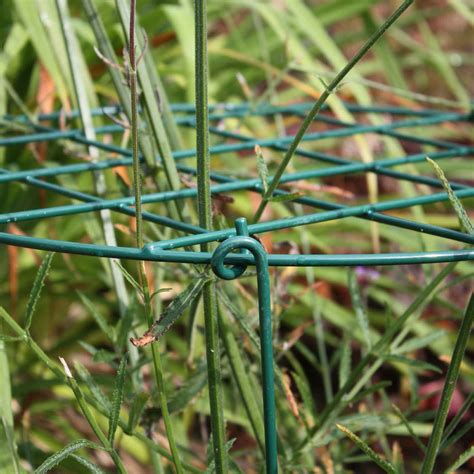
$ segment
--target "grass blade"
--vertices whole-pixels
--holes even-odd
[[[348,378],[350,372],[352,351],[350,338],[345,334],[342,343],[339,366],[339,388],[343,387]]]
[[[33,315],[44,284],[44,282],[50,268],[54,253],[48,253],[45,257],[41,264],[36,276],[28,301],[26,312],[25,321],[25,331],[28,332],[31,326]]]
[[[90,299],[85,296],[82,292],[78,291],[78,294],[82,302],[87,309],[93,317],[99,327],[107,338],[113,342],[115,339],[115,329],[108,324],[104,317],[97,309]]]
[[[48,458],[34,471],[34,474],[44,474],[48,472],[57,466],[68,457],[75,453],[77,450],[85,448],[96,449],[104,449],[103,447],[97,444],[92,442],[85,439],[79,439],[68,444],[65,447]]]
[[[234,379],[236,383],[256,439],[263,456],[265,453],[265,443],[264,426],[262,413],[254,394],[251,381],[237,342],[230,328],[221,311],[219,311],[219,327],[222,333],[223,340],[226,353]]]
[[[115,434],[118,426],[118,422],[120,414],[121,405],[123,400],[124,394],[125,377],[126,371],[127,357],[128,356],[124,355],[121,360],[117,373],[112,399],[112,405],[109,417],[109,425],[108,440],[112,448],[114,443]]]
[[[454,269],[457,263],[453,262],[442,269],[420,293],[400,317],[395,320],[388,328],[380,339],[375,343],[370,352],[366,354],[352,371],[343,387],[341,387],[329,403],[325,407],[320,416],[318,426],[316,426],[302,444],[301,448],[305,447],[325,424],[339,412],[344,395],[360,380],[366,368],[371,362],[377,354],[383,353],[394,337],[408,321],[410,317],[424,305],[435,290],[441,283]]]
[[[418,350],[423,348],[429,345],[434,341],[445,335],[445,330],[436,330],[422,337],[418,337],[410,339],[405,342],[392,350],[392,354],[401,354]]]
[[[424,454],[426,451],[426,447],[423,443],[419,437],[415,432],[412,427],[405,415],[396,405],[392,404],[392,407],[395,412],[402,422],[407,429],[412,438],[417,445]]]
[[[436,459],[441,441],[444,427],[455,387],[464,353],[469,339],[472,326],[474,319],[474,295],[471,295],[463,320],[459,329],[450,364],[447,372],[439,407],[435,419],[433,429],[428,445],[425,459],[422,467],[421,474],[428,474],[432,472],[435,465]]]
[[[453,474],[457,472],[458,468],[459,468],[473,457],[474,457],[474,446],[472,446],[463,452],[449,468],[444,471],[444,474]]]
[[[357,276],[355,271],[351,269],[348,274],[348,285],[353,307],[355,311],[358,323],[361,328],[364,338],[366,346],[370,351],[371,348],[370,331],[368,315],[363,305],[359,286],[357,280]]]
[[[444,431],[440,446],[442,446],[446,443],[448,438],[459,423],[474,401],[474,393],[471,393],[466,399],[462,406],[457,412],[455,416],[449,424]]]
[[[278,185],[281,178],[295,152],[309,127],[325,102],[336,89],[341,82],[346,76],[386,31],[404,12],[413,2],[413,0],[405,0],[402,4],[366,42],[347,64],[327,86],[304,120],[278,167],[270,183],[268,190],[263,196],[262,200],[254,216],[253,222],[257,222],[262,215],[270,198]]]
[[[66,47],[70,73],[71,75],[76,99],[79,109],[81,121],[85,137],[90,140],[96,140],[96,135],[91,110],[88,97],[86,83],[84,78],[89,76],[88,72],[84,65],[81,51],[71,24],[68,6],[66,0],[56,0],[56,5],[61,25],[64,43]],[[117,268],[110,262],[108,262],[108,267],[112,275],[112,281],[118,297],[120,314],[123,315],[128,304],[128,296],[123,278]],[[105,209],[100,211],[103,232],[106,244],[110,246],[117,246],[117,242],[114,229],[110,210]],[[107,192],[104,174],[98,171],[93,172],[94,183],[97,194],[102,198]],[[99,152],[97,148],[92,146],[88,146],[88,154],[93,162],[99,161]]]
[[[12,409],[10,374],[8,361],[6,351],[5,342],[0,340],[0,472],[8,473],[9,472],[16,474],[20,473],[20,466],[14,434],[14,423]],[[0,328],[3,326],[0,323]]]
[[[269,178],[268,168],[266,164],[262,149],[259,145],[255,145],[255,151],[257,158],[257,171],[262,183],[263,192],[266,193],[268,189],[268,176]]]
[[[397,474],[396,470],[392,464],[381,457],[374,451],[360,438],[354,433],[347,428],[337,423],[337,428],[352,441],[356,444],[359,449],[361,450],[385,472],[391,474]]]

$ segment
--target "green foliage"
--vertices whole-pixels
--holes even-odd
[[[49,252],[45,257],[41,264],[36,276],[31,292],[29,296],[26,310],[25,321],[24,325],[27,332],[30,329],[37,302],[40,297],[43,286],[47,275],[49,271],[54,254]]]
[[[91,442],[85,439],[80,439],[70,443],[59,451],[54,454],[47,459],[44,463],[35,470],[35,474],[43,474],[49,472],[57,466],[63,461],[67,458],[72,455],[77,451],[84,448],[97,449],[101,449],[101,446]]]
[[[0,20],[0,134],[9,136],[43,128],[35,113],[81,106],[78,120],[62,117],[48,126],[74,128],[112,148],[103,150],[70,140],[0,149],[1,166],[19,170],[109,158],[114,147],[128,148],[130,127],[137,136],[136,171],[145,193],[196,185],[184,172],[196,157],[175,163],[170,151],[195,148],[196,131],[177,126],[169,104],[199,100],[199,217],[189,199],[175,204],[147,203],[147,212],[207,227],[231,226],[235,217],[252,217],[249,192],[240,192],[213,202],[209,197],[210,169],[224,179],[259,177],[270,218],[290,218],[304,211],[297,199],[328,194],[349,182],[356,201],[380,200],[412,196],[426,191],[407,182],[394,183],[390,177],[379,177],[380,188],[360,184],[360,176],[314,183],[272,197],[274,170],[306,171],[317,163],[281,148],[256,149],[254,154],[226,153],[221,160],[208,156],[208,146],[222,143],[215,135],[207,141],[205,103],[217,104],[210,114],[219,117],[219,103],[249,101],[252,109],[264,103],[284,104],[318,100],[323,92],[333,116],[347,122],[383,123],[377,116],[351,113],[345,102],[469,109],[469,47],[461,30],[473,17],[460,0],[428,9],[420,2],[406,11],[342,82],[335,81],[336,74],[390,13],[390,4],[379,0],[256,2],[249,0],[208,1],[208,25],[201,24],[198,42],[206,39],[210,58],[195,56],[192,0],[137,2],[136,50],[137,60],[136,122],[133,128],[128,51],[120,52],[129,42],[129,0],[106,1],[86,0],[67,2],[10,0]],[[228,461],[231,473],[261,468],[265,447],[255,278],[249,268],[241,281],[216,285],[206,274],[210,269],[178,264],[151,264],[137,269],[131,263],[77,256],[45,256],[36,275],[31,271],[39,257],[37,251],[21,250],[15,255],[0,247],[0,303],[0,374],[0,472],[9,474],[29,465],[37,472],[62,469],[80,473],[110,471],[110,457],[115,472],[152,468],[153,472],[221,472]],[[272,270],[275,365],[280,472],[365,472],[373,463],[386,472],[419,472],[427,450],[426,473],[434,461],[454,472],[474,455],[467,441],[472,424],[465,419],[472,407],[473,344],[468,341],[470,313],[462,314],[465,295],[473,288],[470,263],[354,270],[330,268]],[[16,223],[13,231],[73,241],[133,246],[137,236],[132,207],[116,212]],[[371,231],[365,221],[350,218],[265,236],[268,250],[280,254],[279,245],[295,253],[371,253]],[[446,159],[441,164],[430,162],[403,169],[414,174],[434,170],[455,212],[433,205],[397,211],[401,216],[472,233],[472,201],[458,199],[453,182],[468,180],[471,162]],[[304,150],[362,158],[367,164],[380,158],[403,156],[404,149],[398,138],[378,135],[305,142]],[[100,175],[50,176],[44,181],[110,198],[128,196],[137,189],[124,171],[103,170]],[[259,139],[293,134],[298,124],[284,114],[270,117],[242,116],[231,121],[211,119],[211,126]],[[0,184],[1,211],[71,204],[71,196],[25,190],[24,183]],[[418,240],[411,232],[389,226],[379,226],[381,252],[437,250],[446,242],[427,234]],[[421,138],[470,142],[469,123],[415,129]],[[440,381],[445,375],[450,384],[443,390],[441,411],[421,411],[419,391],[426,381]],[[97,117],[95,107],[120,103],[122,131],[94,136],[96,127],[110,125],[108,116]],[[143,219],[141,245],[182,234]],[[446,420],[455,381],[464,401],[453,418]],[[4,120],[3,114],[29,113],[32,125]],[[159,342],[139,350],[129,343],[144,334]],[[75,370],[68,378],[56,361],[61,354]],[[455,14],[459,32],[439,20]],[[419,144],[421,156],[433,154],[435,146]],[[200,71],[197,91],[193,79],[195,63]],[[337,193],[333,201],[351,205]],[[419,456],[408,454],[415,442]],[[47,276],[55,284],[43,288]],[[235,77],[245,77],[244,88]]]

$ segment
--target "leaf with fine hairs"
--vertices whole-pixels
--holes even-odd
[[[109,416],[109,428],[108,439],[111,446],[113,446],[114,439],[115,435],[117,429],[121,406],[123,398],[126,368],[127,357],[128,356],[124,355],[120,363],[117,374],[113,393],[112,402],[112,409]]]
[[[339,424],[335,424],[337,428],[352,441],[356,444],[359,449],[360,449],[373,461],[385,472],[391,474],[396,474],[396,471],[394,467],[391,463],[384,459],[373,450],[360,438],[354,433],[346,427]]]
[[[426,156],[426,159],[434,169],[444,188],[449,197],[449,201],[451,204],[457,215],[462,229],[471,235],[474,235],[474,226],[470,220],[468,215],[461,202],[457,196],[454,193],[449,182],[444,173],[441,167],[433,160]]]
[[[70,443],[63,448],[46,459],[34,472],[34,474],[43,474],[48,472],[54,468],[71,455],[76,451],[83,448],[99,449],[103,450],[104,448],[101,446],[85,439],[80,439]]]
[[[33,315],[43,287],[45,279],[48,273],[52,260],[54,256],[54,253],[48,253],[41,264],[34,281],[33,287],[29,296],[26,312],[25,321],[25,331],[29,331],[32,321]]]
[[[188,287],[173,300],[171,304],[167,307],[158,320],[154,322],[152,326],[139,338],[131,338],[131,343],[137,347],[139,347],[147,345],[155,341],[168,331],[169,329],[200,294],[203,287],[208,280],[206,277],[198,277],[191,282]]]

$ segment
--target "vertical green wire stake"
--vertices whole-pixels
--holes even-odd
[[[263,384],[264,419],[265,433],[265,447],[266,469],[267,474],[273,474],[278,473],[276,419],[274,384],[272,338],[272,327],[270,299],[270,282],[267,252],[257,240],[245,235],[238,235],[229,238],[220,244],[212,255],[211,264],[213,271],[219,277],[226,280],[231,280],[237,278],[244,273],[246,267],[241,265],[230,267],[224,265],[225,257],[235,249],[248,250],[254,256],[257,270],[259,317],[261,348],[261,357]],[[246,232],[246,220],[242,218],[236,221],[237,234]]]

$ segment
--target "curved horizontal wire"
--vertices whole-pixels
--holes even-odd
[[[375,212],[365,215],[361,215],[357,217],[407,229],[466,243],[473,243],[474,239],[470,235],[457,231],[427,224],[422,224],[399,217],[389,216]],[[70,205],[60,208],[51,208],[42,210],[20,211],[16,213],[11,213],[7,216],[0,214],[0,223],[17,222],[38,218],[38,213],[48,212],[48,215],[42,217],[58,217],[77,213],[90,212],[87,210],[83,211],[75,205]],[[91,196],[81,192],[69,190],[58,185],[51,184],[32,178],[25,178],[21,180],[39,187],[54,191],[81,201],[92,202],[105,205],[108,201]],[[205,233],[206,231],[200,227],[174,220],[165,216],[157,215],[146,211],[143,215],[146,220],[193,234]],[[297,197],[294,202],[326,210],[347,209],[348,207],[343,205],[324,201],[309,197]],[[135,215],[133,208],[120,205],[119,207],[109,207],[110,210],[120,212],[131,216]],[[212,173],[212,178],[216,181],[222,183],[237,183],[235,179]],[[257,182],[253,188],[245,188],[254,192],[261,193],[261,183]],[[289,192],[277,189],[274,194],[278,196],[291,194]],[[196,169],[183,167],[183,171],[193,174]],[[65,207],[69,210],[67,215],[62,210]]]
[[[35,187],[53,192],[82,202],[103,202],[103,199],[83,192],[70,189],[56,184],[50,183],[31,177],[27,177],[20,180],[20,181]],[[205,230],[195,225],[180,221],[175,220],[166,216],[159,215],[149,212],[143,212],[142,217],[144,220],[172,228],[184,232],[193,234],[206,232]],[[113,209],[114,211],[134,217],[136,213],[134,208],[125,207],[123,208]],[[8,173],[8,171],[0,168],[0,175]]]
[[[468,114],[448,113],[420,118],[397,121],[384,124],[369,125],[349,124],[342,122],[344,125],[340,128],[319,132],[309,133],[304,136],[303,141],[311,141],[329,138],[340,138],[365,133],[397,133],[392,131],[403,127],[404,128],[420,127],[438,124],[443,122],[466,121],[472,120],[472,115]],[[46,130],[39,133],[16,136],[0,139],[0,146],[10,146],[28,143],[33,141],[37,142],[58,140],[59,139],[72,139],[82,136],[82,131],[77,129],[61,131],[33,124],[36,128]],[[277,138],[258,140],[261,146],[270,146],[274,142],[285,143],[290,144],[294,136],[286,136]],[[123,127],[114,124],[95,128],[96,134],[123,132]],[[176,124],[187,124],[195,121],[195,117],[177,117]],[[415,141],[430,144],[431,139],[423,139],[418,137]],[[227,116],[210,116],[210,120],[219,120]],[[404,135],[404,140],[410,140],[410,135]],[[444,147],[449,142],[442,142]],[[175,155],[175,159],[179,159],[179,155]]]
[[[210,264],[213,253],[207,252],[176,251],[157,249],[151,249],[146,246],[140,250],[134,247],[111,247],[103,245],[97,245],[45,239],[0,232],[0,243],[8,245],[41,250],[99,257],[164,262],[203,264]],[[270,266],[364,266],[445,263],[455,261],[461,261],[474,260],[474,248],[470,249],[431,252],[375,254],[296,255],[268,254],[268,262]],[[254,265],[254,257],[250,254],[237,253],[225,257],[225,263],[231,265]]]
[[[373,220],[387,224],[474,244],[474,237],[453,230],[419,223],[396,217],[381,214],[375,211],[387,210],[443,201],[447,199],[445,192],[417,198],[397,200],[377,204],[349,207],[308,197],[301,197],[293,201],[330,211],[258,224],[249,228],[254,234],[352,216]],[[135,212],[129,206],[133,205],[133,198],[107,200],[35,179],[41,177],[69,173],[77,173],[94,169],[103,169],[130,164],[131,158],[107,160],[97,163],[82,163],[51,168],[11,172],[0,170],[0,183],[19,180],[87,203],[11,213],[0,215],[0,223],[16,222],[38,218],[61,216],[109,208],[133,216]],[[439,183],[436,179],[385,169],[407,163],[416,163],[426,159],[423,153],[397,158],[380,160],[374,163],[358,163],[322,153],[299,150],[299,154],[314,159],[339,165],[331,167],[298,173],[286,174],[280,182],[285,183],[317,177],[322,177],[367,171],[438,187]],[[405,135],[392,131],[397,128],[426,126],[446,121],[463,121],[472,120],[472,115],[453,113],[437,113],[430,111],[411,111],[401,108],[392,108],[391,113],[410,114],[420,118],[399,121],[377,126],[350,124],[326,116],[321,120],[345,127],[307,135],[307,140],[318,140],[330,137],[338,137],[370,132],[395,134],[405,140]],[[196,243],[220,240],[233,234],[232,229],[205,233],[202,228],[151,213],[146,213],[147,220],[190,233],[201,235],[184,237],[148,245],[148,251],[155,251],[159,248],[175,248]],[[91,143],[78,130],[60,131],[43,126],[33,125],[45,132],[4,139],[1,143],[13,144],[15,138],[21,142],[29,137],[68,138],[80,143],[89,144],[126,156],[131,154],[129,150],[95,141]],[[210,150],[214,154],[250,149],[257,144],[285,151],[284,143],[293,137],[258,140],[215,128],[214,133],[240,140],[238,144],[217,145]],[[237,180],[214,174],[213,179],[221,183],[212,187],[213,194],[244,189],[261,192],[261,179]],[[458,148],[431,153],[430,157],[436,160],[474,154],[474,147],[467,147],[442,141],[406,136],[413,141],[431,145]],[[196,189],[186,189],[181,191],[150,194],[143,197],[143,203],[160,202],[196,196]],[[300,104],[283,107],[269,107],[262,109],[261,114],[280,112],[298,114],[308,105]],[[223,108],[228,112],[214,114],[215,120],[250,112],[248,106],[227,106]],[[453,183],[452,187],[460,198],[473,196],[474,189],[459,183]],[[175,160],[194,156],[194,150],[175,152]],[[194,117],[177,117],[181,124],[194,126]],[[98,128],[105,134],[122,129],[115,125]],[[192,111],[192,107],[178,105],[175,110]],[[194,169],[180,165],[180,171],[195,173]],[[369,109],[387,112],[388,108],[376,107]],[[367,108],[356,107],[357,111],[368,112]],[[277,190],[274,194],[289,194],[282,190]],[[215,106],[214,111],[223,110],[222,106]],[[115,112],[119,112],[119,108],[111,108]]]
[[[0,214],[0,223],[5,223],[76,214],[106,209],[118,209],[133,205],[134,197],[127,197],[83,204],[59,206],[43,209],[39,209]],[[448,200],[447,193],[438,193],[433,195],[384,202],[375,204],[371,206],[366,205],[353,207],[337,211],[331,219],[350,216],[355,216],[380,211],[414,206]],[[379,166],[380,162],[375,164],[363,163],[283,175],[280,183],[286,183],[309,178],[327,176],[370,169]],[[195,197],[198,190],[194,188],[175,191],[167,191],[158,193],[143,195],[142,200],[143,204],[162,202],[179,199]],[[260,189],[261,183],[260,179],[254,178],[215,185],[211,187],[211,192],[215,194],[252,188]],[[474,196],[474,187],[455,191],[459,198],[465,198]],[[293,219],[306,219],[307,223],[322,222],[319,220],[324,213],[319,213]],[[440,159],[452,155],[451,151],[430,154],[432,159]],[[292,219],[286,219],[288,226],[279,224],[263,232],[295,226],[289,223]],[[398,163],[401,159],[380,160],[391,164]],[[9,177],[20,173],[12,173],[8,175],[0,175],[0,183],[3,177]],[[416,156],[411,156],[401,160],[410,162]],[[262,223],[257,226],[263,226],[266,230],[269,223]],[[324,200],[320,202],[323,206],[327,204]],[[39,171],[50,171],[54,169],[44,169]],[[420,155],[420,159],[424,159],[424,155]],[[72,166],[85,166],[84,165],[70,165]],[[327,220],[325,214],[323,220]],[[21,178],[27,177],[22,174]]]
[[[104,160],[99,163],[85,163],[73,165],[58,166],[53,168],[47,168],[32,170],[26,170],[22,172],[10,173],[10,178],[0,178],[0,183],[20,179],[27,176],[34,177],[64,174],[67,173],[77,173],[90,170],[112,168],[118,166],[129,166],[133,160],[129,159]],[[384,160],[380,160],[374,163],[374,168],[366,170],[373,172],[422,184],[439,187],[440,182],[432,178],[416,176],[391,170],[385,170]],[[89,140],[79,134],[71,137],[72,140],[126,156],[130,156],[130,151],[117,146]],[[314,159],[335,164],[354,164],[354,162],[318,152],[301,150],[297,150],[297,154]],[[232,137],[251,144],[255,142],[252,138],[230,132],[222,131],[213,127],[212,129],[213,133],[218,133],[225,136]],[[190,151],[183,152],[175,152],[175,158],[179,159],[191,156]],[[282,150],[286,150],[285,146],[276,143],[267,147]],[[451,185],[454,189],[462,189],[464,185],[452,182]],[[222,152],[215,147],[211,149],[211,153],[216,154]],[[414,155],[417,162],[425,157],[421,155]],[[444,156],[440,155],[440,158],[450,157],[455,155],[449,154]],[[469,154],[469,150],[461,149],[457,148],[457,152],[463,150]],[[431,154],[432,158],[437,159],[438,154]],[[235,149],[235,145],[226,145]],[[187,125],[192,126],[192,122]],[[97,169],[94,165],[98,165]],[[474,148],[472,150],[474,154]]]
[[[443,188],[443,184],[437,179],[423,176],[411,175],[411,174],[385,169],[383,166],[369,171],[378,174],[391,177],[396,179],[409,181],[434,187]],[[320,161],[329,162],[333,164],[349,165],[355,163],[353,161],[322,153],[302,150],[298,150],[297,153],[308,158]],[[242,141],[250,141],[254,138],[239,133],[231,132],[214,127],[210,127],[210,130],[213,134]],[[450,180],[450,184],[453,189],[464,189],[470,187]],[[289,147],[281,145],[274,145],[267,147],[280,151],[286,151]],[[375,163],[380,164],[380,160]]]
[[[467,233],[428,224],[423,224],[400,217],[391,216],[376,212],[373,212],[367,215],[359,215],[358,218],[375,221],[380,223],[418,232],[422,232],[426,234],[454,240],[459,242],[470,243],[474,243],[473,237]],[[323,201],[310,197],[303,196],[295,198],[292,202],[302,204],[311,207],[326,210],[347,209],[348,206],[336,203]],[[218,182],[225,183],[239,181],[236,179],[212,173],[213,179]],[[285,191],[280,189],[276,189],[273,196],[282,196],[291,194],[291,191]],[[261,194],[262,190],[262,186],[260,183],[253,188],[249,188],[248,191]],[[191,167],[189,173],[196,172]]]
[[[307,111],[313,106],[314,102],[304,102],[299,104],[277,105],[263,104],[256,108],[252,104],[244,103],[232,104],[228,103],[220,104],[209,104],[209,112],[220,111],[226,112],[226,118],[237,117],[251,112],[254,115],[271,115],[279,113],[291,113],[296,110],[303,111]],[[344,107],[348,110],[355,113],[373,113],[399,115],[417,116],[421,117],[442,114],[450,111],[436,109],[418,109],[418,110],[395,106],[366,106],[348,103],[343,103]],[[36,120],[43,121],[54,121],[60,119],[73,119],[78,117],[78,111],[74,110],[69,112],[62,111],[58,111],[50,113],[42,113],[35,116]],[[92,116],[114,115],[123,112],[122,106],[117,105],[91,109]],[[186,103],[171,104],[171,111],[175,113],[186,113],[191,115],[195,115],[195,108],[194,104]],[[15,115],[7,114],[2,117],[8,120],[29,121],[29,117],[25,115]],[[324,103],[322,110],[328,110],[329,106]]]
[[[323,212],[310,214],[258,223],[247,226],[251,234],[258,234],[291,228],[306,225],[330,221],[348,217],[357,217],[364,216],[371,218],[374,212],[378,212],[411,207],[417,205],[423,205],[446,201],[449,199],[447,193],[437,193],[431,195],[408,199],[395,200],[378,203],[372,205],[368,204]],[[150,248],[172,249],[184,246],[188,246],[206,242],[219,241],[229,237],[235,235],[235,230],[231,228],[204,233],[203,234],[184,237],[148,244]],[[470,197],[474,197],[474,188],[454,192],[459,199]],[[466,241],[470,243],[474,243],[474,236],[466,235]],[[419,231],[423,232],[423,224],[419,223]]]

